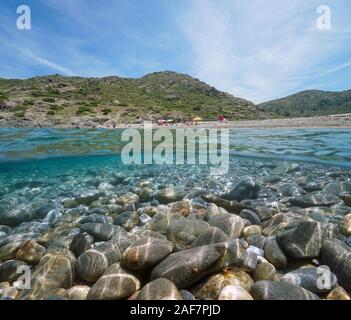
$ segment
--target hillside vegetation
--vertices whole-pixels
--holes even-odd
[[[183,120],[200,116],[206,120],[215,120],[219,114],[223,114],[226,118],[233,120],[240,119],[260,119],[265,118],[264,112],[260,111],[252,102],[232,96],[187,75],[171,72],[160,72],[150,74],[138,79],[114,77],[96,78],[68,77],[57,75],[39,77],[23,80],[10,80],[0,79],[0,119],[9,123],[20,126],[25,123],[43,125],[67,124],[80,119],[86,119],[101,124],[111,119],[118,123],[135,122],[142,120],[151,120],[161,118],[170,118]]]
[[[351,90],[339,92],[333,92],[314,90],[308,90],[280,99],[267,102],[259,105],[260,109],[265,112],[269,112],[272,116],[279,117],[303,117],[327,115],[336,114],[351,113]]]

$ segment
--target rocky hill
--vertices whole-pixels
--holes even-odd
[[[260,119],[265,118],[265,114],[256,107],[252,102],[237,98],[221,91],[187,75],[171,72],[156,72],[137,79],[115,77],[95,78],[67,77],[55,75],[39,77],[23,80],[10,80],[0,79],[0,126],[30,127],[35,126],[70,126],[79,121],[91,122],[102,124],[112,119],[118,123],[129,123],[136,122],[142,119],[149,120],[161,118],[187,119],[199,116],[207,120],[215,120],[220,113],[229,119]]]
[[[267,102],[259,105],[260,109],[265,112],[269,112],[272,116],[287,117],[303,117],[327,115],[336,114],[351,113],[351,90],[339,92],[334,92],[314,90],[308,90],[280,99]]]

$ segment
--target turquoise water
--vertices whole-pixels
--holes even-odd
[[[185,184],[200,180],[203,184],[209,177],[207,165],[195,166],[186,165],[182,166],[155,166],[138,165],[127,166],[122,163],[120,153],[125,143],[121,142],[121,130],[53,129],[0,129],[0,183],[2,187],[0,191],[0,196],[14,190],[27,186],[33,187],[47,185],[56,186],[67,181],[79,189],[81,185],[87,187],[93,186],[97,187],[98,182],[92,182],[88,179],[97,179],[101,182],[109,179],[110,175],[119,172],[123,172],[130,176],[141,175],[153,175],[163,179],[160,183],[175,183]],[[347,129],[231,129],[230,134],[230,169],[226,176],[250,174],[263,174],[260,168],[262,161],[279,163],[286,160],[308,164],[312,169],[319,164],[336,167],[343,167],[347,169],[351,167],[351,130]]]
[[[303,161],[351,167],[351,129],[231,129],[230,134],[230,149],[232,157],[241,156],[257,158],[265,158],[277,160],[284,160]],[[90,156],[107,156],[105,160],[101,157],[97,161],[109,161],[111,155],[119,155],[125,143],[121,142],[121,130],[55,129],[0,129],[0,162],[25,161],[43,158]]]

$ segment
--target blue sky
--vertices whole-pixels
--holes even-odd
[[[1,0],[0,5],[0,78],[22,78],[55,73],[67,75],[92,76],[97,77],[112,75],[127,77],[139,77],[154,71],[171,70],[189,74],[227,92],[257,102],[261,102],[307,89],[342,90],[351,89],[351,0],[343,0],[189,0]],[[16,29],[17,5],[28,4],[32,12],[32,30],[20,30]],[[321,5],[329,5],[332,13],[331,31],[321,31],[316,27],[317,9]]]

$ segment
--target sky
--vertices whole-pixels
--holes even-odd
[[[140,77],[151,72],[169,70],[188,74],[226,92],[258,103],[278,98],[304,90],[313,89],[337,91],[351,89],[351,0],[345,0],[146,0],[0,0],[0,78],[25,78],[56,73],[71,76],[100,77],[114,75],[124,77]],[[21,30],[17,29],[17,9],[18,5],[28,5],[31,10],[31,30]],[[331,11],[331,28],[327,30],[318,29],[317,22],[321,15],[316,9],[322,5],[328,5]]]

